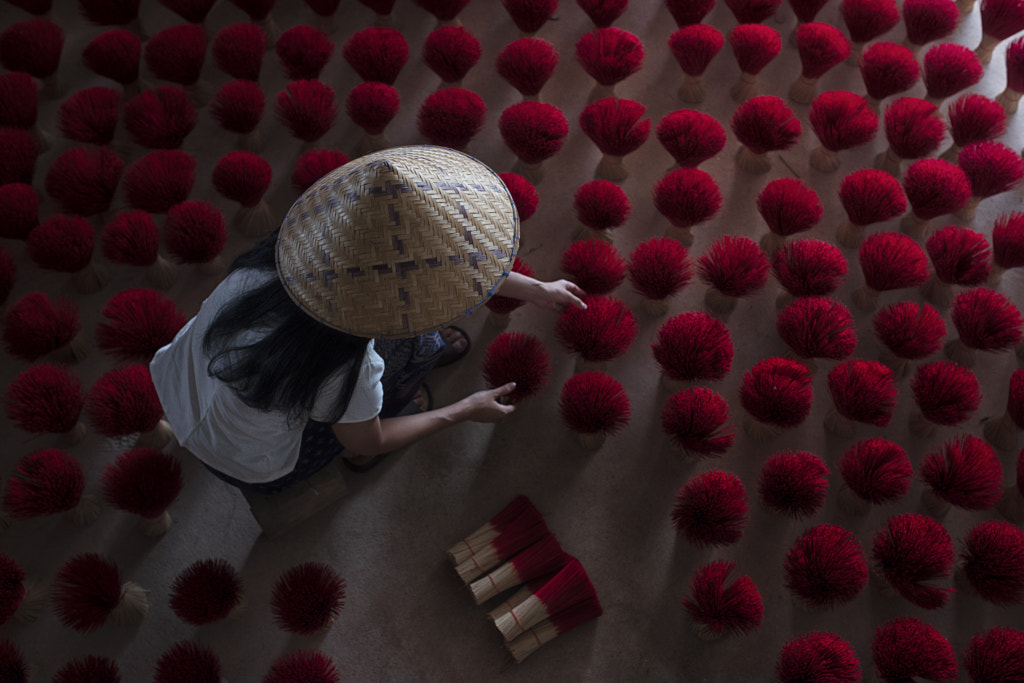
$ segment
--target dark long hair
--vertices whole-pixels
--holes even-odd
[[[353,394],[368,345],[368,340],[335,330],[319,322],[300,309],[287,294],[276,274],[274,255],[277,236],[276,232],[234,260],[230,270],[249,269],[275,273],[266,284],[239,294],[218,312],[203,338],[203,349],[210,358],[207,368],[209,375],[229,384],[246,405],[259,410],[284,412],[292,423],[305,419],[314,406],[321,387],[327,379],[349,364],[342,389],[335,399],[331,411],[331,422],[337,421],[344,413]],[[269,333],[252,343],[241,342],[238,337],[247,331],[270,329]]]

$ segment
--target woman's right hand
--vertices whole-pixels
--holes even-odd
[[[462,400],[465,411],[465,419],[470,421],[491,423],[499,421],[515,410],[515,405],[502,403],[501,398],[511,393],[517,387],[513,381],[500,387],[481,391],[474,393]]]

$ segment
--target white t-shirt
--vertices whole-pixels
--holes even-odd
[[[203,337],[219,310],[239,293],[262,285],[277,274],[253,270],[239,270],[230,274],[205,300],[198,314],[185,325],[170,343],[157,351],[150,365],[153,381],[167,418],[180,444],[209,466],[241,481],[256,483],[272,481],[292,471],[298,459],[304,420],[290,426],[285,412],[263,411],[248,407],[227,384],[207,374],[209,358],[202,350]],[[380,380],[384,367],[383,359],[376,353],[370,339],[352,398],[339,423],[365,422],[379,414],[384,399]],[[343,387],[347,365],[323,383],[310,419],[328,421],[330,408]]]

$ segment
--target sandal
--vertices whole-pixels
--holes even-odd
[[[352,459],[342,456],[342,463],[351,471],[357,473],[364,473],[369,471],[382,462],[391,452],[387,452],[374,456],[363,462],[354,462]],[[425,412],[433,409],[434,403],[432,393],[427,384],[421,384],[418,393],[422,393],[425,400],[425,408],[421,409],[414,403],[415,399],[410,403],[416,411]]]
[[[434,365],[435,368],[448,366],[460,360],[467,355],[471,347],[471,340],[468,334],[461,328],[450,324],[446,329],[453,331],[462,336],[465,341],[465,346],[460,350],[456,350],[451,344],[446,343],[440,354],[439,360]]]

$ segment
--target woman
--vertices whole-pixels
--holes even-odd
[[[271,493],[315,473],[340,453],[358,465],[463,421],[495,422],[515,409],[500,401],[515,385],[476,392],[448,406],[400,416],[444,347],[438,330],[483,303],[501,286],[501,294],[549,306],[582,305],[580,289],[568,281],[541,282],[510,271],[519,238],[514,204],[497,175],[479,162],[450,149],[398,148],[363,157],[325,176],[297,200],[279,231],[236,260],[228,276],[169,345],[159,350],[150,364],[155,386],[177,439],[223,481],[258,492]]]

